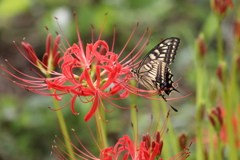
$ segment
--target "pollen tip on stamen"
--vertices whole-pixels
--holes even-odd
[[[149,29],[149,27],[147,27],[146,30],[147,32]]]
[[[114,27],[117,27],[116,23],[115,25],[114,23]]]
[[[133,129],[133,125],[134,126],[132,122],[131,121],[131,126]]]
[[[57,16],[56,18],[55,16],[54,19],[58,20]]]
[[[136,26],[138,27],[139,26],[139,22],[137,22]]]
[[[74,11],[73,14],[75,17],[77,15],[76,11]]]
[[[58,35],[60,34],[56,31],[55,30],[56,35]]]
[[[192,145],[192,142],[190,142],[189,147]]]
[[[91,28],[94,29],[94,25],[92,24],[91,23]]]
[[[49,28],[46,26],[44,26],[47,31],[49,31]]]
[[[75,132],[75,129],[72,128],[71,130],[74,132]]]
[[[17,44],[15,43],[17,42],[13,41],[14,44]]]
[[[8,62],[8,60],[6,59],[3,60],[6,62]]]
[[[168,133],[169,129],[168,127],[166,130],[166,133]]]
[[[168,118],[170,114],[170,108],[167,113],[166,119],[167,118]]]
[[[108,15],[108,11],[107,13],[106,11],[105,16]]]

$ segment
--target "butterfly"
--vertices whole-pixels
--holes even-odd
[[[169,96],[172,91],[176,91],[180,93],[178,90],[173,87],[173,79],[172,81],[173,75],[169,67],[170,64],[174,62],[175,56],[180,42],[179,38],[172,37],[170,38],[165,39],[158,44],[150,51],[147,54],[140,63],[138,67],[136,69],[132,69],[131,71],[133,75],[134,78],[142,85],[149,90],[154,90],[158,91],[158,94],[167,102],[166,98],[164,97],[163,92],[165,92]],[[177,112],[177,109],[176,109],[171,106],[173,110]]]

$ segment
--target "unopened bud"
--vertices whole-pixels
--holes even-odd
[[[179,141],[179,145],[182,150],[186,147],[187,141],[187,137],[185,133],[184,133],[180,134],[180,136],[178,138]]]

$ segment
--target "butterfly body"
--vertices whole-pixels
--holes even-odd
[[[181,39],[172,37],[173,38],[168,38],[162,41],[157,45],[145,56],[136,69],[132,69],[131,71],[136,80],[142,85],[149,90],[154,90],[158,91],[159,96],[160,95],[166,100],[163,95],[162,93],[165,92],[168,96],[173,90],[178,91],[172,86],[173,82],[173,79],[172,81],[173,75],[169,67],[170,63],[174,62],[176,51],[180,42],[180,40]]]

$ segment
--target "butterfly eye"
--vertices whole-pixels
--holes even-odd
[[[135,69],[131,69],[130,72],[135,73],[136,72]]]

